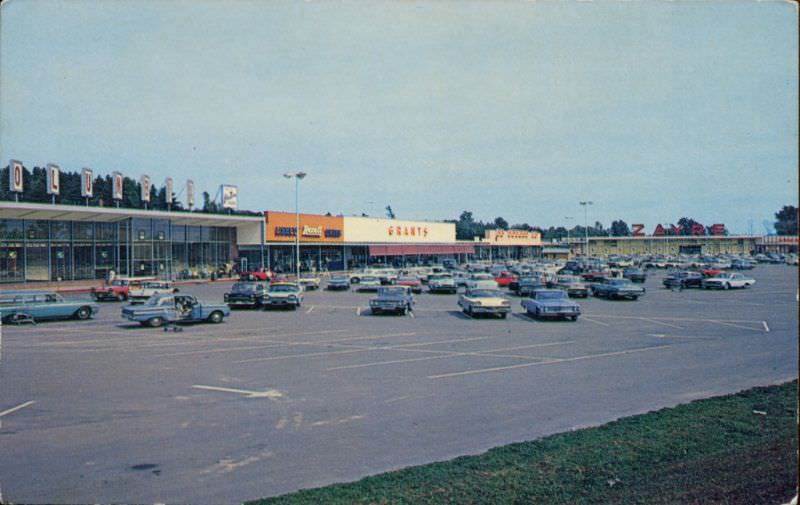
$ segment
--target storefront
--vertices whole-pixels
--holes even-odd
[[[656,236],[634,237],[590,237],[588,244],[588,255],[592,256],[621,255],[651,255],[706,254],[710,255],[719,254],[750,254],[755,248],[756,243],[761,237],[749,236],[715,236]],[[571,240],[572,251],[577,254],[584,254],[585,244],[583,240]]]
[[[541,233],[537,231],[515,230],[486,230],[484,239],[476,243],[476,259],[491,261],[500,260],[520,260],[529,259],[541,256],[542,248]]]
[[[215,271],[232,269],[237,257],[237,242],[240,238],[259,239],[263,236],[263,221],[258,217],[207,214],[188,212],[169,212],[29,203],[0,202],[0,283],[19,283],[39,281],[68,281],[106,278],[111,270],[119,275],[154,276],[169,279],[206,276]]]

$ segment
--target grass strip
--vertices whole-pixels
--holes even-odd
[[[495,448],[482,454],[408,468],[364,478],[356,482],[306,490],[248,503],[252,505],[359,504],[381,505],[408,504],[607,504],[779,504],[788,502],[795,494],[798,475],[797,380],[777,386],[758,387],[735,394],[696,401],[675,407],[620,419],[602,426],[554,435],[542,439]]]

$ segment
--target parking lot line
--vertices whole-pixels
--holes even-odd
[[[247,363],[269,361],[273,361],[287,359],[309,357],[314,357],[330,355],[345,354],[351,353],[366,352],[373,349],[363,348],[356,349],[353,349],[310,353],[290,354],[292,355],[275,356],[259,358],[254,358],[243,360],[238,360],[233,362],[238,364],[243,363]]]
[[[603,323],[605,322],[598,321],[587,316],[583,316],[582,319],[598,324],[604,326],[608,327],[611,326],[607,323]]]
[[[311,306],[306,312],[306,314],[310,314],[314,309],[314,306]]]
[[[650,318],[642,317],[638,319],[650,322],[678,329],[685,329],[682,327],[660,321]]]
[[[667,345],[653,346],[629,350],[580,356],[569,358],[556,358],[546,361],[539,361],[499,367],[469,370],[443,374],[431,375],[426,378],[431,379],[439,379],[485,373],[509,370],[539,365],[543,365],[568,362],[627,354],[671,347],[671,345]]]
[[[4,411],[0,412],[0,418],[17,411],[27,407],[36,403],[36,401],[29,401],[8,409]]]
[[[770,329],[766,321],[762,321],[763,326],[766,332],[770,332]]]
[[[763,328],[755,328],[747,326],[731,323],[718,320],[710,319],[706,319],[706,321],[714,323],[732,327],[745,329],[752,330],[759,330],[759,331]]]

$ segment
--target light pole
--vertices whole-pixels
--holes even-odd
[[[565,216],[564,218],[567,222],[567,228],[566,226],[567,234],[567,241],[568,249],[571,253],[570,236],[570,232],[569,223],[568,221],[573,219],[573,217],[571,216]],[[568,254],[568,259],[569,257],[569,252]]]
[[[584,257],[588,256],[588,206],[593,205],[593,201],[580,201],[579,204],[584,207],[585,219],[585,240],[584,253]]]
[[[296,255],[295,258],[295,266],[296,280],[299,284],[300,276],[300,260],[299,239],[300,235],[299,222],[299,181],[307,175],[305,172],[295,172],[293,173],[284,173],[283,176],[288,179],[294,177],[296,184],[295,200],[296,206],[296,217],[295,240]]]

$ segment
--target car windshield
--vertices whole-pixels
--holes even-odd
[[[169,287],[164,283],[150,282],[142,284],[142,287],[148,289],[161,289]]]
[[[630,280],[626,279],[613,279],[609,281],[609,284],[622,285],[628,285],[633,283]]]
[[[232,292],[244,293],[248,293],[255,292],[260,286],[256,283],[244,283],[240,282],[234,284],[232,288]]]
[[[481,289],[477,290],[471,290],[469,293],[470,296],[478,298],[490,298],[503,297],[503,293],[498,290],[492,290],[486,289],[484,290]]]
[[[489,274],[475,274],[470,278],[473,280],[494,280],[494,278]]]
[[[400,277],[398,280],[398,282],[409,282],[416,283],[420,281],[416,278],[412,277]]]
[[[270,288],[270,292],[295,292],[298,290],[295,286],[291,285],[275,285]]]
[[[150,306],[157,306],[165,304],[169,299],[171,297],[165,296],[151,296],[145,303],[145,305]]]
[[[126,280],[115,280],[111,282],[112,287],[113,286],[124,286],[128,285],[128,281]]]
[[[406,294],[406,290],[402,288],[398,288],[383,288],[379,289],[378,294],[380,296],[402,296]]]
[[[553,299],[559,299],[566,298],[566,294],[562,291],[541,291],[536,293],[535,297],[540,300]]]
[[[378,280],[376,277],[372,276],[365,276],[361,278],[361,282],[378,282]]]
[[[349,282],[349,278],[345,276],[337,275],[339,276],[333,276],[331,279],[331,281],[340,282]]]
[[[580,279],[576,277],[570,276],[566,276],[564,277],[559,277],[558,282],[565,283],[575,283],[580,282]]]

